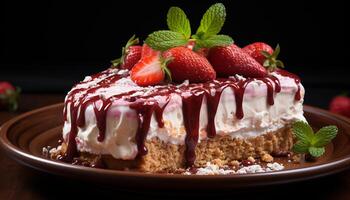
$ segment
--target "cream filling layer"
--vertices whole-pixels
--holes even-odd
[[[268,105],[267,100],[267,89],[265,84],[260,81],[254,81],[249,84],[246,89],[243,100],[243,107],[244,115],[243,119],[237,119],[235,115],[236,109],[234,91],[230,88],[226,88],[222,93],[215,118],[215,126],[218,135],[229,135],[233,137],[244,138],[255,137],[280,128],[294,121],[299,120],[306,121],[303,115],[303,106],[304,88],[300,83],[302,100],[296,102],[294,98],[297,88],[294,79],[276,74],[273,74],[280,80],[282,92],[274,94],[274,105]],[[115,101],[108,111],[107,115],[105,139],[101,142],[97,140],[99,132],[97,126],[96,119],[92,105],[87,107],[85,113],[86,122],[84,128],[78,128],[78,133],[76,139],[78,151],[87,152],[95,154],[107,154],[112,156],[117,159],[122,159],[126,160],[133,159],[137,156],[137,146],[135,140],[138,124],[136,113],[129,105],[121,101]],[[164,127],[159,129],[154,113],[152,117],[147,139],[158,138],[165,142],[178,145],[184,144],[186,133],[182,111],[182,102],[181,97],[177,94],[172,94],[169,102],[165,108],[163,113]],[[208,123],[208,117],[206,99],[204,99],[202,103],[200,115],[200,127],[199,142],[207,138],[206,128]],[[115,86],[103,91],[100,91],[101,95],[109,96],[125,90],[122,85],[129,86],[128,80],[122,79]],[[68,107],[67,119],[63,128],[63,136],[66,140],[70,130],[70,121],[69,104]],[[160,102],[166,101],[162,96],[156,99]]]

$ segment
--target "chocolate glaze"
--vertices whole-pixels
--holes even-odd
[[[283,76],[286,76],[291,78],[294,79],[295,82],[297,86],[297,90],[295,94],[295,100],[298,101],[301,99],[301,92],[300,83],[301,81],[299,77],[298,76],[287,71],[286,70],[278,69],[277,73]]]
[[[215,117],[222,92],[227,87],[231,88],[234,92],[236,107],[235,115],[238,120],[244,118],[243,101],[245,90],[248,84],[255,80],[260,80],[266,85],[267,91],[267,105],[274,105],[274,94],[281,91],[280,80],[272,75],[261,78],[252,78],[240,79],[232,77],[231,78],[214,80],[209,82],[196,84],[168,85],[160,85],[151,91],[147,91],[147,96],[143,92],[137,93],[141,90],[135,90],[116,95],[106,98],[93,94],[99,89],[108,87],[120,79],[129,76],[128,71],[121,71],[109,69],[94,75],[89,79],[80,83],[84,83],[105,77],[97,83],[85,88],[76,88],[69,92],[65,102],[64,115],[64,119],[67,120],[67,109],[70,109],[70,118],[71,128],[67,141],[68,145],[67,153],[61,157],[61,161],[72,162],[75,157],[79,156],[75,140],[79,127],[85,126],[85,111],[88,105],[93,105],[95,115],[99,132],[98,141],[102,142],[105,138],[106,120],[106,116],[109,108],[115,100],[122,99],[129,102],[129,107],[135,110],[139,124],[135,138],[138,149],[138,156],[142,156],[147,154],[147,149],[145,145],[145,141],[149,129],[152,116],[154,114],[160,128],[164,127],[163,118],[163,112],[170,99],[170,94],[177,94],[181,96],[182,100],[183,115],[186,132],[185,142],[186,148],[185,154],[187,166],[193,166],[196,158],[195,151],[199,136],[199,125],[201,105],[204,98],[207,100],[208,122],[206,131],[209,138],[213,138],[216,134],[215,123]],[[298,88],[295,95],[295,100],[299,101],[301,99],[300,88],[300,79],[295,75],[283,70],[278,70],[277,73],[293,78]],[[161,105],[155,100],[155,96],[165,97],[165,104]]]
[[[200,111],[204,95],[204,92],[194,92],[190,95],[182,98],[183,108],[183,115],[185,128],[187,133],[185,138],[186,152],[185,150],[186,164],[187,166],[191,166],[194,164],[196,156],[195,153],[195,148],[198,142],[199,134],[199,129]]]
[[[135,138],[137,144],[139,157],[147,154],[147,149],[144,144],[145,144],[145,140],[149,129],[152,115],[157,109],[154,108],[159,106],[158,105],[158,104],[154,102],[146,102],[142,103],[137,103],[130,105],[130,108],[134,109],[137,113],[138,119],[138,129]]]

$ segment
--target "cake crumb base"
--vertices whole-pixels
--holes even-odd
[[[198,169],[200,174],[205,174],[206,169],[214,169],[223,174],[231,173],[240,174],[255,172],[275,171],[271,168],[282,169],[281,164],[277,165],[272,155],[278,155],[282,152],[289,152],[294,144],[294,137],[290,127],[287,126],[276,131],[270,132],[257,137],[244,139],[240,138],[233,138],[227,135],[223,136],[219,135],[213,138],[203,140],[196,146],[196,159],[192,169]],[[116,159],[109,155],[96,155],[85,152],[80,152],[80,156],[76,159],[82,160],[82,163],[97,162],[101,163],[105,168],[121,170],[135,170],[145,172],[176,173],[189,171],[186,169],[185,150],[185,146],[166,143],[156,138],[144,142],[149,152],[144,156],[135,158],[134,160],[126,160]],[[57,159],[64,154],[67,149],[67,145],[63,142],[60,147],[51,150],[50,155],[51,159]],[[268,163],[267,165],[262,167],[256,164],[256,160]],[[80,160],[77,164],[81,163]]]

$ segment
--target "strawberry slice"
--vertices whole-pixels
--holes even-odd
[[[169,77],[169,79],[171,79],[171,75],[169,70],[168,70],[166,66],[170,59],[165,59],[161,58],[160,53],[159,51],[156,51],[149,47],[148,45],[144,44],[143,47],[141,60],[137,63],[136,63],[132,69],[130,74],[132,79],[137,85],[142,86],[146,86],[155,85],[161,83],[165,78],[165,76]]]

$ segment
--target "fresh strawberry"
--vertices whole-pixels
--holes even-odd
[[[210,49],[208,55],[208,59],[214,68],[218,75],[224,77],[231,76],[237,74],[242,75],[246,77],[263,77],[267,75],[266,69],[261,65],[253,58],[240,48],[234,44],[223,47],[215,47]]]
[[[130,69],[140,60],[141,56],[141,51],[142,47],[140,46],[136,46],[130,46],[126,52],[126,56],[125,57],[124,62],[120,67],[120,68],[125,69]]]
[[[20,90],[19,88],[16,88],[13,86],[8,82],[0,82],[0,109],[4,109],[5,108],[11,111],[15,111],[18,107],[18,101]]]
[[[122,56],[118,59],[116,59],[112,61],[112,65],[115,67],[119,66],[122,69],[129,69],[129,70],[140,60],[141,56],[142,47],[136,44],[140,43],[139,42],[138,38],[135,39],[135,35],[133,35],[128,41],[125,47],[122,48]]]
[[[144,58],[150,56],[158,56],[160,55],[160,51],[157,51],[153,49],[145,43],[142,47],[141,58]]]
[[[206,57],[208,56],[209,50],[208,48],[200,48],[197,50],[196,51],[198,54],[203,56]]]
[[[281,46],[277,45],[274,51],[272,47],[265,43],[261,42],[257,42],[252,44],[251,44],[244,47],[243,50],[247,53],[262,65],[268,69],[269,71],[273,71],[279,67],[284,69],[284,65],[283,62],[277,59],[278,56],[280,52],[280,47]]]
[[[199,48],[195,49],[196,42],[192,40],[190,40],[185,46],[185,47],[191,49],[189,50],[193,50],[200,55],[204,56],[205,58],[208,54],[209,50],[208,48]]]
[[[350,98],[345,96],[335,96],[331,101],[329,106],[329,110],[334,113],[342,115],[350,118]]]
[[[137,85],[141,86],[145,86],[154,85],[162,82],[164,79],[166,75],[171,78],[170,74],[167,68],[166,67],[168,60],[165,60],[160,57],[160,52],[152,49],[149,46],[145,45],[143,46],[142,57],[137,64],[136,63],[132,69],[130,74],[132,79]]]
[[[266,59],[266,58],[262,53],[262,51],[264,51],[270,54],[272,54],[274,50],[273,51],[272,47],[265,43],[261,42],[256,42],[251,44],[250,44],[242,48],[243,52],[244,51],[252,57],[262,65]]]
[[[195,46],[196,42],[193,40],[192,40],[188,41],[188,42],[185,46],[185,47],[191,49],[189,50],[193,50],[193,49]]]
[[[162,54],[164,58],[171,59],[170,63],[167,65],[169,70],[171,71],[172,76],[172,80],[176,82],[183,82],[184,80],[188,80],[193,83],[204,82],[215,79],[216,77],[216,72],[206,58],[189,49],[185,47],[176,47],[170,49],[166,51]]]

